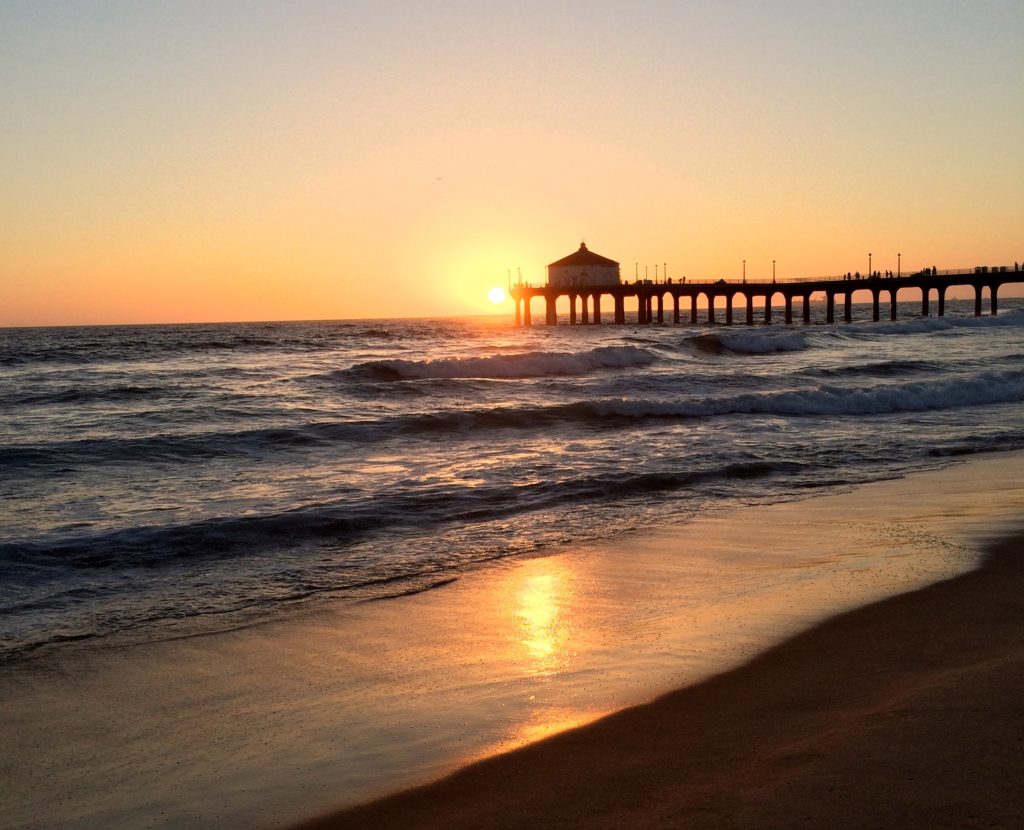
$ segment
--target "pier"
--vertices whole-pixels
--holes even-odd
[[[619,325],[626,324],[625,300],[632,297],[637,303],[637,324],[679,322],[733,325],[739,318],[748,325],[753,325],[755,308],[763,308],[764,323],[770,323],[775,309],[788,325],[794,321],[794,314],[809,324],[812,295],[824,294],[827,323],[836,322],[837,315],[846,322],[852,321],[853,294],[867,291],[871,299],[873,321],[879,321],[887,304],[889,320],[897,320],[897,294],[912,292],[921,304],[921,315],[928,317],[934,300],[938,317],[945,314],[946,293],[951,287],[968,286],[974,289],[974,316],[982,316],[984,291],[989,291],[989,313],[998,313],[998,290],[1005,284],[1024,284],[1024,271],[1013,265],[943,271],[928,269],[906,275],[848,276],[754,281],[703,280],[661,281],[640,280],[611,285],[539,286],[519,282],[509,290],[515,305],[515,326],[531,326],[533,318],[532,301],[543,297],[543,314],[546,325],[558,323],[556,305],[561,297],[569,298],[569,324],[597,325],[610,320]],[[704,320],[699,319],[699,305],[704,312]]]

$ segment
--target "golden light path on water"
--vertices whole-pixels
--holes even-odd
[[[578,657],[599,645],[592,636],[596,629],[578,584],[580,577],[569,559],[561,557],[540,557],[522,563],[495,587],[499,596],[496,604],[503,612],[500,624],[506,628],[504,639],[508,646],[510,663],[517,665],[513,672],[532,679],[532,686],[523,715],[503,740],[503,748],[519,746],[591,721],[607,710],[585,705],[581,707],[579,700],[566,701],[563,696],[546,694],[561,676],[570,675],[577,669]]]
[[[557,670],[567,657],[565,650],[569,642],[570,633],[563,612],[565,594],[571,593],[570,579],[557,562],[548,559],[544,564],[546,572],[533,574],[526,577],[518,595],[519,607],[516,614],[520,627],[521,643],[526,659],[525,671],[536,676],[546,676]]]

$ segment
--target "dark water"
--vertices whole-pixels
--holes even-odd
[[[949,456],[1024,447],[1024,311],[1011,309],[994,318],[970,318],[973,303],[953,303],[946,319],[907,317],[895,323],[742,327],[562,327],[513,330],[506,320],[330,322],[0,330],[0,657],[9,659],[66,641],[111,636],[148,639],[270,615],[280,606],[319,596],[360,599],[399,595],[445,583],[485,561],[666,519],[680,520],[727,501],[781,499],[939,464]]]

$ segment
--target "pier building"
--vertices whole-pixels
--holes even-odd
[[[579,249],[573,253],[548,265],[548,286],[552,288],[563,288],[609,286],[616,286],[620,284],[620,272],[619,263],[589,250],[584,242],[581,242]]]

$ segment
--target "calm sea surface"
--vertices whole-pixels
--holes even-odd
[[[320,322],[0,330],[0,658],[9,662],[91,638],[148,640],[269,617],[275,610],[314,598],[365,599],[428,590],[492,560],[656,522],[684,520],[725,502],[784,499],[942,464],[950,456],[1024,447],[1024,311],[1010,298],[999,317],[973,318],[973,303],[951,302],[947,318],[918,319],[909,303],[896,323],[739,327],[629,326],[511,328],[508,320]]]

